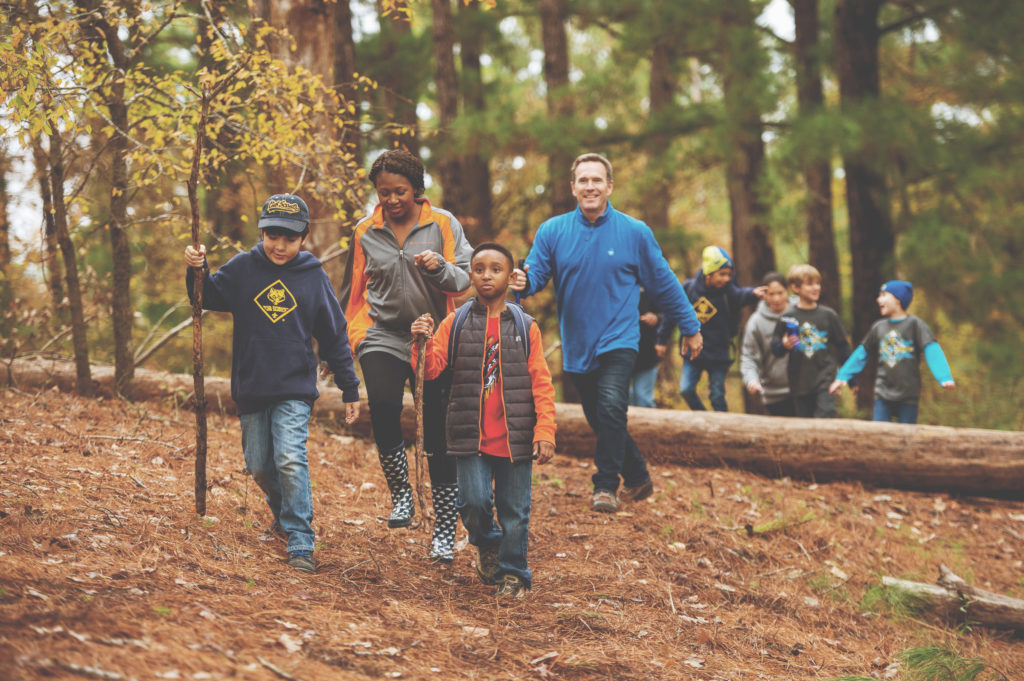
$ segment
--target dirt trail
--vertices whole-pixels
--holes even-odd
[[[983,589],[1024,597],[1024,504],[774,480],[736,471],[654,466],[655,496],[609,517],[589,511],[589,464],[562,455],[535,470],[530,559],[536,586],[523,601],[500,602],[474,577],[472,547],[461,547],[451,568],[427,564],[428,530],[387,530],[384,483],[371,442],[348,437],[340,425],[317,423],[311,431],[310,452],[318,541],[318,574],[307,577],[284,566],[282,542],[261,540],[270,513],[242,469],[237,419],[210,415],[208,517],[194,516],[192,493],[192,415],[167,405],[84,399],[54,391],[32,394],[6,390],[0,424],[0,679],[601,679],[800,680],[856,675],[899,679],[899,653],[915,646],[941,645],[984,660],[1012,678],[1024,678],[1024,642],[1008,633],[940,621],[925,613],[901,615],[879,597],[881,574],[932,582],[941,562]]]

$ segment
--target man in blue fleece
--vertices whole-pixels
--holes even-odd
[[[553,279],[561,333],[563,368],[579,391],[585,416],[596,437],[593,507],[596,511],[615,512],[621,501],[638,501],[651,495],[653,487],[643,456],[627,430],[628,393],[639,343],[639,301],[641,286],[671,323],[679,326],[684,338],[679,351],[691,359],[700,354],[703,345],[698,318],[647,224],[614,209],[608,201],[613,189],[612,165],[600,154],[588,153],[576,158],[571,169],[571,190],[578,203],[575,211],[551,218],[539,227],[524,267],[515,271],[511,288],[527,296],[539,292]],[[617,495],[621,477],[622,493]]]
[[[229,312],[233,315],[231,394],[239,413],[245,466],[264,493],[274,519],[267,533],[287,537],[288,565],[306,573],[315,572],[312,494],[307,454],[308,424],[312,407],[319,394],[316,387],[318,362],[311,340],[317,339],[319,356],[327,363],[346,404],[346,422],[353,423],[359,415],[359,384],[347,336],[347,323],[330,282],[317,257],[301,249],[309,230],[309,211],[304,201],[296,195],[282,194],[267,198],[258,221],[261,239],[249,252],[237,255],[211,275],[205,259],[205,246],[185,248],[186,282],[190,298],[194,295],[196,270],[203,269],[202,303],[205,309]]]

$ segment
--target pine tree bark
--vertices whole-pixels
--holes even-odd
[[[658,131],[667,113],[674,107],[674,98],[678,90],[678,81],[674,65],[675,53],[674,42],[666,36],[662,36],[652,45],[649,89],[650,117],[649,125],[654,127],[647,147],[648,175],[651,179],[649,194],[644,206],[644,219],[656,235],[664,234],[669,229],[669,211],[671,200],[668,175],[664,170],[664,157],[672,140],[669,134]]]
[[[10,170],[10,159],[5,149],[0,149],[0,271],[5,271],[11,260],[9,206],[9,195],[7,189],[7,183]]]
[[[58,243],[53,208],[52,195],[50,187],[49,164],[48,155],[40,138],[33,138],[31,142],[35,168],[35,178],[40,190],[43,215],[45,253],[44,260],[48,285],[55,315],[59,317],[62,302],[64,298],[63,270],[59,258],[60,247]]]
[[[458,82],[455,65],[455,39],[450,0],[432,0],[432,32],[439,121],[436,150],[438,174],[442,188],[442,206],[456,215],[464,214],[463,187],[463,174],[458,154],[453,147],[451,140],[451,129],[458,115]]]
[[[885,280],[884,273],[892,271],[894,252],[894,236],[886,177],[882,169],[883,159],[873,157],[870,148],[846,151],[843,158],[845,172],[853,282],[853,342],[860,342],[878,315],[875,299],[880,286]],[[882,0],[837,0],[834,29],[835,58],[839,81],[842,111],[853,118],[862,117],[861,125],[871,125],[867,118],[877,107],[880,98],[879,47],[880,32],[878,22]],[[859,378],[858,405],[866,409],[872,404],[875,366],[872,361]],[[870,137],[870,128],[865,128],[865,135]]]
[[[568,6],[566,0],[539,0],[544,56],[543,70],[546,88],[546,101],[548,116],[555,121],[566,123],[572,119],[575,109],[569,86],[569,54],[566,24],[568,17]],[[577,206],[571,192],[569,173],[573,158],[584,150],[565,150],[556,148],[548,153],[548,170],[552,213],[556,215],[572,211]]]
[[[488,158],[472,137],[465,142],[461,163],[463,179],[462,210],[457,216],[465,229],[469,243],[476,244],[490,240],[493,234],[492,215],[491,179]],[[466,114],[482,114],[486,108],[485,94],[481,63],[484,31],[481,25],[486,17],[480,6],[480,0],[470,0],[460,7],[460,55],[462,70],[463,107]]]
[[[830,153],[824,157],[809,161],[804,167],[804,176],[808,194],[806,214],[809,254],[809,261],[822,273],[821,303],[832,308],[841,314],[841,284],[835,243],[831,183],[832,175]],[[796,66],[797,91],[800,114],[805,117],[821,112],[824,108],[824,102],[820,56],[820,34],[818,0],[790,0],[794,13],[795,25],[794,58]]]
[[[418,124],[416,111],[420,84],[413,81],[410,71],[401,60],[403,43],[410,39],[411,26],[408,14],[408,4],[403,0],[395,0],[395,10],[386,14],[381,0],[377,0],[377,8],[381,30],[381,60],[383,68],[380,82],[383,95],[383,106],[391,124],[387,134],[391,146],[405,149],[414,154],[419,155]]]

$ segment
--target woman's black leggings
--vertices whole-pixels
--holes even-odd
[[[414,387],[415,377],[410,364],[388,353],[379,351],[365,353],[360,360],[368,401],[375,442],[380,451],[390,451],[404,442],[401,425],[402,400],[406,383]],[[456,460],[447,454],[445,434],[445,410],[441,398],[441,386],[438,381],[425,381],[423,393],[424,427],[424,448],[429,453],[428,462],[431,485],[452,484],[457,483]]]

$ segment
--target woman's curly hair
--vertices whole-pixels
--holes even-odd
[[[424,167],[422,161],[411,153],[403,149],[391,149],[383,152],[376,158],[371,167],[369,178],[372,184],[376,187],[376,181],[380,173],[385,171],[403,176],[409,181],[414,191],[416,198],[422,195],[425,189],[424,180]]]

